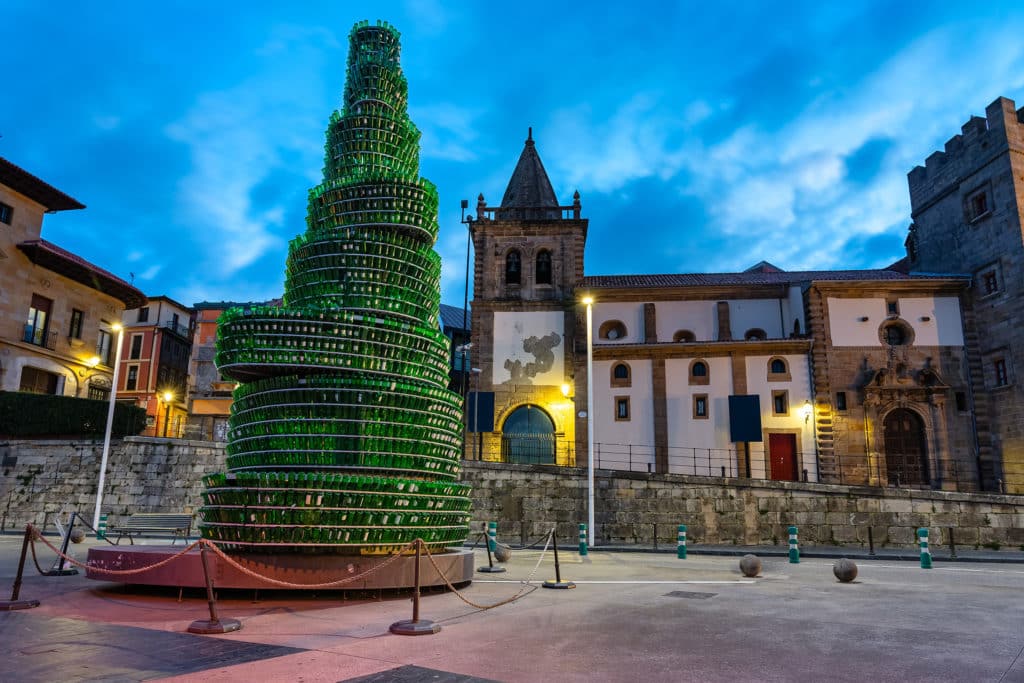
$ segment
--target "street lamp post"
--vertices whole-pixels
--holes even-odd
[[[461,211],[462,215],[460,222],[467,226],[467,239],[464,296],[463,319],[462,327],[464,334],[469,328],[467,319],[468,311],[468,292],[471,236],[472,232],[468,221],[465,216],[465,212],[468,207],[468,200],[464,199],[461,202]],[[465,401],[467,388],[467,384],[465,356],[463,355],[460,359],[461,393]],[[468,348],[467,344],[463,344],[463,349]]]
[[[594,476],[594,436],[593,403],[593,387],[594,383],[593,368],[592,308],[594,300],[592,296],[586,296],[581,300],[586,306],[587,371],[587,419],[588,455],[588,543],[592,548],[595,544]]]
[[[171,406],[171,402],[174,398],[174,394],[168,390],[163,393],[163,397],[165,404],[165,416],[164,422],[163,437],[166,438],[168,431],[169,418]]]
[[[479,434],[478,428],[479,426],[479,416],[478,412],[479,406],[480,380],[481,368],[472,368],[471,371],[476,379],[476,390],[474,396],[474,433]],[[474,459],[478,460],[482,459],[482,439],[478,435],[474,445]]]
[[[103,448],[101,458],[96,502],[92,527],[98,530],[100,521],[102,499],[105,481],[105,475],[109,454],[113,420],[115,408],[115,401],[118,383],[124,328],[119,324],[115,324],[111,327],[118,332],[115,353],[112,381],[105,432]]]

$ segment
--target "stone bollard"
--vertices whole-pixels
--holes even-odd
[[[789,562],[795,564],[800,562],[800,556],[798,544],[798,529],[795,525],[788,528],[789,540]]]
[[[583,523],[579,523],[579,534],[578,538],[579,546],[579,554],[582,556],[588,556],[587,535],[587,525]]]
[[[932,568],[932,558],[929,547],[929,533],[927,528],[919,528],[917,532],[920,548],[920,567],[923,569],[928,569]]]
[[[488,522],[487,531],[487,540],[488,548],[492,553],[496,551],[496,538],[497,522]]]
[[[741,572],[747,577],[757,577],[761,571],[762,565],[760,560],[756,555],[748,554],[742,557],[739,564]]]
[[[511,557],[511,547],[497,541],[494,556],[498,562],[504,563],[508,562]]]
[[[858,569],[855,562],[846,558],[841,558],[834,563],[833,568],[833,573],[840,582],[847,583],[851,582],[857,577]]]
[[[678,525],[677,536],[677,559],[687,559],[687,525]]]

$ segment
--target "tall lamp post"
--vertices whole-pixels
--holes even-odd
[[[169,391],[163,392],[163,397],[165,404],[165,410],[163,436],[165,439],[167,436],[171,403],[174,398],[174,394]]]
[[[472,343],[466,343],[455,347],[456,356],[459,360],[462,376],[462,396],[465,427],[465,437],[463,443],[462,459],[466,459],[467,449],[467,443],[469,436],[469,416],[468,397],[466,389],[466,381],[467,367],[466,358],[467,352],[473,347]]]
[[[467,318],[468,312],[468,290],[471,240],[471,228],[465,216],[465,212],[468,207],[468,200],[464,199],[461,202],[461,211],[462,215],[460,222],[467,226],[467,240],[463,315],[462,328],[464,333],[469,330]],[[466,365],[465,356],[463,355],[460,361],[461,393],[465,402],[467,388]],[[462,349],[470,348],[471,344],[463,344]]]
[[[587,372],[587,427],[588,449],[588,543],[592,548],[595,544],[594,475],[594,421],[592,412],[593,408],[593,350],[592,327],[592,308],[594,301],[593,297],[588,295],[581,300],[586,306]]]
[[[115,410],[115,401],[118,384],[121,354],[124,330],[122,325],[114,323],[111,328],[117,331],[117,337],[112,381],[101,461],[99,475],[96,503],[92,527],[98,530],[100,521],[102,500],[105,481],[105,476],[109,455],[113,419]]]

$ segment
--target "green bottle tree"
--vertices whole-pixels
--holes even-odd
[[[419,176],[419,133],[407,114],[407,84],[400,68],[400,32],[386,23],[359,22],[352,29],[342,110],[332,113],[327,130],[323,182],[309,191],[306,232],[290,242],[282,307],[234,308],[218,320],[217,365],[222,374],[237,381],[227,443],[228,472],[206,476],[201,533],[237,551],[387,554],[419,536],[432,550],[460,544],[467,538],[470,515],[469,487],[457,482],[462,435],[460,396],[447,390],[449,342],[438,329],[441,260],[433,248],[438,232],[436,187]],[[399,514],[411,509],[427,511],[431,514]]]

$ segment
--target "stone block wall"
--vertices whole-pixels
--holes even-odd
[[[955,527],[957,544],[1018,549],[1024,545],[1024,496],[1013,496],[697,477],[598,470],[595,474],[596,534],[599,543],[674,545],[677,524],[687,524],[689,542],[740,545],[785,544],[789,524],[798,525],[802,545],[866,545],[869,526],[878,547],[914,547],[917,527],[931,527],[933,545],[947,544],[947,527]],[[463,461],[463,480],[474,486],[474,534],[486,520],[499,522],[499,538],[512,543],[537,541],[554,524],[560,542],[575,546],[579,524],[587,519],[586,469]],[[0,440],[0,522],[7,531],[32,523],[52,530],[56,513],[76,511],[92,522],[102,442],[89,440]],[[132,437],[112,442],[103,506],[112,526],[134,512],[196,512],[201,505],[202,475],[225,469],[223,443]]]

